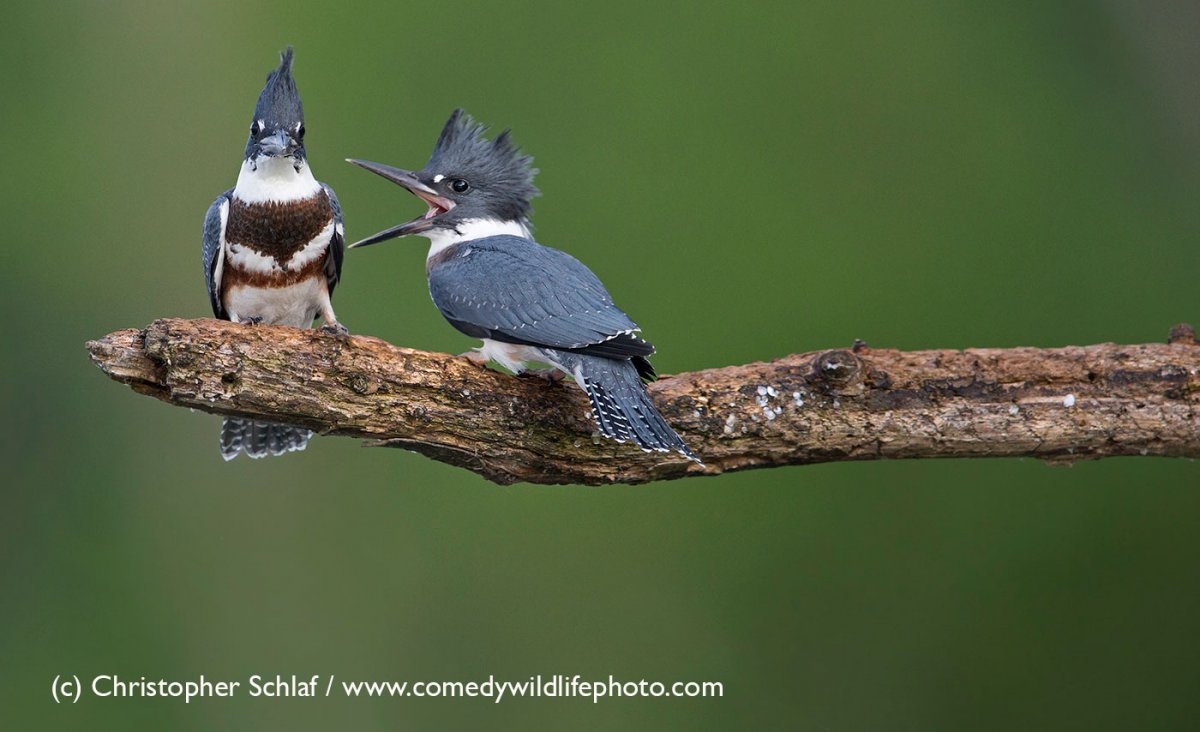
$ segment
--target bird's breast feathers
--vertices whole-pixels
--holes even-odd
[[[324,261],[335,228],[334,211],[328,197],[321,191],[309,198],[282,203],[247,203],[234,195],[231,201],[224,235],[226,251],[225,269],[264,279],[260,286],[271,286],[269,280],[278,280],[280,285],[295,281],[299,272],[313,269]]]

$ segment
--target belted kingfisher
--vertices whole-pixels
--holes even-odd
[[[640,328],[615,305],[602,283],[587,267],[568,254],[536,243],[531,236],[531,199],[540,193],[533,184],[532,158],[519,151],[506,130],[490,141],[484,138],[485,128],[459,109],[449,118],[424,169],[414,172],[362,160],[349,161],[400,185],[429,205],[426,214],[351,245],[356,248],[415,233],[431,240],[425,267],[432,299],[445,318],[465,335],[483,339],[483,346],[467,356],[478,363],[494,360],[517,374],[527,370],[527,363],[547,363],[572,378],[588,394],[595,423],[603,434],[622,442],[630,440],[646,451],[674,451],[699,462],[650,401],[641,379],[653,380],[655,373],[647,358],[656,349],[636,334]]]
[[[208,209],[204,224],[203,263],[205,277],[214,317],[242,323],[266,323],[308,328],[318,314],[323,318],[323,331],[339,334],[348,332],[337,320],[330,299],[340,276],[344,250],[344,225],[340,205],[332,189],[314,178],[305,159],[303,107],[292,74],[293,48],[283,51],[279,66],[270,72],[256,105],[241,170],[235,187],[220,195]],[[243,451],[252,459],[304,449],[312,433],[308,429],[228,417],[223,424],[220,441],[221,455],[228,461]]]

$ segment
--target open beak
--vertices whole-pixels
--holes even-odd
[[[428,211],[420,217],[380,232],[350,245],[350,248],[361,247],[399,237],[423,232],[433,228],[433,219],[453,208],[455,204],[420,181],[414,172],[372,162],[353,159],[347,161],[383,177],[403,187],[418,197],[428,205]]]

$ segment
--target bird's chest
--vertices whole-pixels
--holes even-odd
[[[432,243],[426,262],[426,273],[428,277],[438,267],[456,260],[464,260],[470,257],[473,251],[468,241],[459,241],[440,245],[436,242]]]
[[[283,203],[276,202],[249,204],[233,197],[224,235],[225,256],[221,288],[222,301],[227,311],[239,318],[258,317],[269,323],[305,326],[311,322],[326,288],[324,271],[334,227],[334,212],[324,193],[311,198]]]
[[[234,196],[231,202],[225,233],[227,266],[253,273],[268,275],[273,274],[284,275],[304,267],[325,256],[334,229],[334,213],[327,197],[321,192],[309,198],[285,202],[246,203]]]

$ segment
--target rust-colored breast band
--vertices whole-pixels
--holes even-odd
[[[335,214],[325,192],[321,191],[309,198],[285,203],[261,203],[247,204],[234,197],[231,202],[225,233],[228,243],[245,246],[264,255],[273,257],[282,265],[307,244],[330,223]]]
[[[235,286],[250,286],[260,288],[284,288],[305,281],[313,277],[324,276],[323,270],[329,253],[325,252],[299,269],[275,269],[268,273],[248,271],[240,268],[235,264],[227,264],[223,276],[222,289],[226,291]]]

